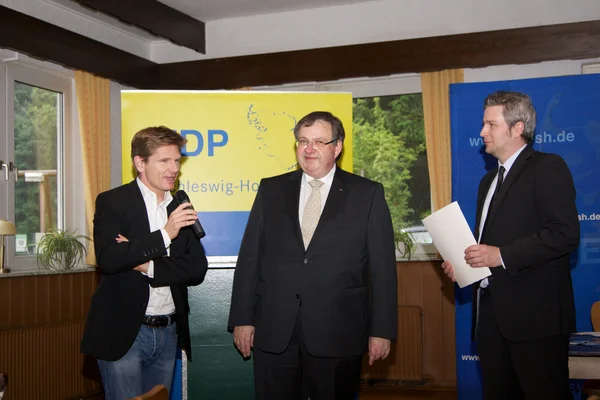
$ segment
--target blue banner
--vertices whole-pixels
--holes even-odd
[[[600,104],[597,97],[600,92],[600,75],[580,75],[574,76],[480,83],[454,84],[450,86],[452,149],[452,200],[458,202],[472,229],[475,223],[477,189],[480,180],[487,171],[497,165],[497,161],[483,151],[483,140],[478,136],[482,126],[483,102],[487,95],[498,90],[506,90],[522,92],[530,95],[537,112],[537,122],[534,149],[561,155],[567,163],[573,176],[577,193],[577,206],[581,227],[581,243],[578,251],[572,254],[572,275],[575,294],[577,325],[578,332],[591,331],[590,310],[593,303],[600,299],[600,273],[596,268],[600,267]],[[461,290],[456,285],[456,331],[458,400],[476,400],[482,398],[478,356],[475,345],[471,341],[471,324],[472,290],[470,286]]]

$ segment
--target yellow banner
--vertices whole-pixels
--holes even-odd
[[[297,169],[293,129],[297,121],[312,111],[329,111],[342,120],[346,133],[340,167],[352,172],[352,97],[350,93],[307,93],[235,91],[205,92],[180,92],[122,91],[122,133],[123,183],[131,181],[135,176],[130,153],[131,139],[136,132],[146,127],[164,125],[179,132],[189,141],[184,149],[186,155],[183,159],[178,188],[186,191],[197,211],[246,211],[250,209],[261,179]]]

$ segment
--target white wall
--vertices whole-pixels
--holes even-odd
[[[480,0],[382,0],[357,4],[220,20],[207,23],[207,56],[163,42],[152,42],[151,60],[161,63],[265,53],[395,40],[453,34],[593,20],[600,19],[600,5],[598,0],[578,0],[574,3],[561,0],[506,0],[502,1]]]
[[[466,82],[482,82],[504,80],[510,80],[569,75],[577,75],[582,73],[582,66],[588,64],[596,64],[600,63],[600,58],[595,59],[554,61],[534,64],[518,65],[510,65],[496,66],[478,69],[465,69],[464,76]]]
[[[119,84],[111,81],[110,86],[110,161],[111,168],[110,173],[110,187],[113,188],[122,185],[122,162],[121,123],[121,90],[130,89]]]

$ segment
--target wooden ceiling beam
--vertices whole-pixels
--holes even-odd
[[[158,81],[158,65],[153,62],[97,41],[0,5],[0,47],[5,48],[29,55],[35,58],[59,64],[68,68],[83,70],[121,83],[128,86],[149,89],[156,88]]]
[[[156,0],[73,0],[81,5],[106,14],[147,31],[153,34],[167,39],[178,45],[190,48],[202,54],[206,53],[205,23],[166,5]]]
[[[544,61],[595,58],[600,57],[600,21],[593,21],[494,31],[394,41],[204,60],[159,65],[145,59],[5,7],[0,6],[0,46],[75,69],[81,69],[139,89],[169,89],[204,90],[264,86],[298,82],[318,82],[349,78],[372,77],[406,73],[416,73],[456,68],[480,68],[497,65],[538,63]]]
[[[600,21],[583,22],[423,38],[264,54],[164,64],[160,65],[160,89],[228,89],[299,82],[327,81],[347,78],[372,77],[406,73],[416,73],[457,68],[480,68],[496,65],[536,63],[544,61],[593,58],[600,57]]]

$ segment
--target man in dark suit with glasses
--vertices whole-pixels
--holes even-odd
[[[336,166],[336,160],[341,155],[345,134],[341,121],[329,112],[313,112],[301,119],[294,129],[297,159],[301,170],[262,180],[249,218],[236,265],[228,326],[233,332],[234,343],[244,357],[249,357],[253,347],[256,399],[308,399],[315,400],[354,399],[359,385],[362,355],[368,350],[370,363],[388,357],[397,329],[397,283],[392,222],[381,184],[344,171]]]

